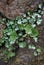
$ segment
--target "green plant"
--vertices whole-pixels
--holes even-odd
[[[36,56],[40,55],[42,51],[41,47],[39,48],[37,48],[34,52],[34,56]]]
[[[24,42],[20,42],[19,45],[20,48],[25,48],[26,47],[26,43]]]
[[[15,45],[14,47],[15,43],[18,44],[19,47],[21,48],[25,48],[26,46],[26,42],[23,40],[21,40],[19,39],[25,37],[23,36],[28,37],[32,37],[35,41],[36,43],[37,41],[39,32],[37,28],[37,25],[40,25],[42,21],[42,16],[44,12],[44,8],[42,11],[41,8],[42,5],[39,5],[39,8],[41,12],[40,13],[38,9],[38,12],[32,12],[32,14],[29,10],[25,15],[24,13],[23,17],[17,16],[15,20],[8,20],[7,23],[5,18],[3,18],[1,23],[7,25],[6,26],[6,28],[1,32],[3,32],[3,36],[1,40],[0,38],[0,45],[1,47],[4,43],[4,46],[8,49],[9,53],[9,55],[7,52],[8,56],[7,57],[9,58],[15,55],[15,52],[12,51],[15,50]],[[28,48],[31,49],[29,48],[35,49],[35,47],[34,46],[30,46],[29,44]],[[7,24],[5,24],[5,23],[6,23]],[[40,50],[39,49],[39,51],[40,51]],[[35,55],[35,52],[34,53]],[[10,56],[10,54],[11,54],[11,55]]]

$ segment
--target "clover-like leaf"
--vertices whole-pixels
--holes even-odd
[[[42,21],[42,19],[38,19],[37,21],[37,25],[40,25]]]
[[[37,37],[33,37],[33,38],[35,41],[36,43],[38,40],[38,38]]]
[[[25,48],[26,46],[26,42],[20,42],[19,45],[20,48]]]
[[[33,45],[30,45],[29,43],[28,48],[28,49],[32,49],[35,50],[37,48]]]
[[[25,28],[26,24],[21,24],[20,26],[19,24],[19,29],[22,30]]]
[[[31,34],[32,33],[32,29],[31,31],[32,27],[30,23],[29,26],[27,23],[27,26],[25,28],[26,34]]]
[[[17,22],[19,20],[21,20],[21,18],[22,17],[18,16],[16,18]]]
[[[37,52],[40,53],[41,53],[41,48],[37,48]]]
[[[30,36],[34,37],[38,36],[38,29],[37,28],[33,28],[32,31],[32,35]]]
[[[15,42],[17,38],[17,35],[15,31],[12,31],[10,35],[10,44],[11,44]]]
[[[34,56],[38,56],[37,52],[35,50],[34,55]]]
[[[3,18],[1,23],[4,24],[5,24],[6,20],[7,19]]]
[[[9,59],[14,56],[15,56],[15,53],[11,52],[9,54],[8,52],[7,58]]]

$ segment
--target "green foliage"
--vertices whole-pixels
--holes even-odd
[[[40,55],[40,54],[42,51],[41,47],[36,47],[35,45],[31,44],[29,44],[28,47],[28,49],[33,50],[34,50],[34,54],[33,52],[34,56],[36,56]]]
[[[26,34],[32,34],[32,25],[31,24],[27,24],[27,26],[25,28]]]
[[[35,51],[36,47],[34,45],[30,45],[29,43],[28,48],[29,49],[34,49]]]
[[[19,42],[19,47],[21,48],[25,48],[26,47],[26,43],[24,42]]]
[[[35,40],[35,42],[37,42],[39,31],[38,32],[37,25],[40,25],[42,21],[42,16],[44,12],[44,9],[41,11],[41,7],[42,5],[39,5],[39,8],[40,10],[38,10],[38,12],[31,12],[29,11],[26,14],[23,15],[23,17],[17,16],[15,20],[8,20],[7,22],[5,18],[3,18],[1,23],[6,25],[6,28],[3,30],[3,36],[2,39],[0,39],[0,46],[2,46],[4,44],[5,47],[8,49],[8,51],[10,51],[9,54],[7,52],[8,56],[7,56],[9,58],[15,55],[15,52],[12,52],[13,50],[15,50],[15,47],[13,47],[14,44],[17,43],[20,48],[25,48],[26,47],[26,42],[23,39],[22,41],[19,40],[20,38],[23,38],[24,35],[26,35],[26,37],[32,37]],[[34,45],[30,45],[28,46],[29,49],[35,49],[35,46]],[[34,55],[37,55],[36,52],[34,52]],[[38,51],[40,52],[40,50],[39,49],[37,50]],[[6,54],[6,52],[3,53]],[[26,31],[24,32],[24,31]],[[41,12],[40,12],[41,11]],[[5,23],[6,23],[6,24]],[[23,32],[22,32],[23,31]],[[24,34],[23,34],[24,33]]]
[[[36,56],[41,55],[39,54],[43,51],[42,50],[41,48],[37,48],[34,52],[34,56]]]
[[[34,37],[38,36],[38,29],[37,28],[33,28],[32,31],[32,37]]]
[[[12,31],[10,35],[10,40],[9,38],[10,44],[16,43],[15,42],[17,38],[17,35],[15,31]]]
[[[2,52],[4,57],[5,54],[6,58],[3,59],[6,61],[8,61],[11,57],[15,56],[15,53],[10,51],[9,53],[7,50],[5,50]]]

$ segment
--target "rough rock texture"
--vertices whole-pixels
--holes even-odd
[[[23,15],[24,13],[25,12],[30,9],[32,9],[32,10],[36,8],[38,4],[41,0],[0,0],[0,12],[8,18],[11,19],[15,19],[15,17],[19,15]]]
[[[19,50],[15,59],[13,61],[13,59],[6,65],[44,65],[43,61],[44,63],[44,49],[43,52],[41,53],[42,54],[37,57],[33,57],[35,56],[33,54],[34,50],[23,49],[19,49]]]

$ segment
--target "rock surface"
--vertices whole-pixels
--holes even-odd
[[[0,0],[0,12],[5,16],[10,19],[15,19],[16,16],[20,15],[20,16],[24,14],[27,10],[36,8],[37,4],[41,1],[39,0]]]

